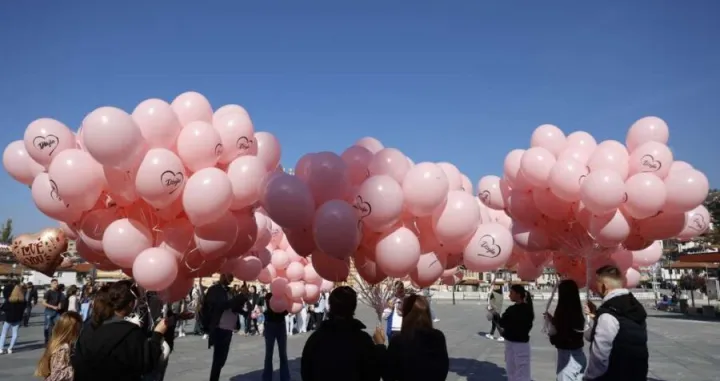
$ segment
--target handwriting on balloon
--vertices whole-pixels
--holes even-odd
[[[643,169],[643,172],[654,172],[659,171],[662,167],[662,162],[655,159],[653,155],[647,154],[641,157],[641,165]]]
[[[253,140],[248,138],[249,137],[241,136],[236,142],[236,148],[240,149],[241,150],[248,150],[250,149],[253,142]]]
[[[14,239],[11,249],[17,261],[26,266],[42,273],[46,275],[51,276],[57,268],[63,262],[62,254],[66,251],[68,242],[64,232],[60,229],[45,229],[40,232],[32,235],[28,234],[21,235]]]
[[[687,227],[691,229],[701,233],[705,231],[707,229],[708,225],[706,221],[705,220],[704,216],[700,215],[696,215],[694,216],[693,216],[689,225]]]
[[[224,149],[223,145],[220,143],[216,145],[214,151],[216,156],[218,156],[218,157],[222,155],[224,151]]]
[[[483,250],[476,255],[489,258],[494,258],[499,256],[502,252],[502,248],[496,244],[495,238],[490,235],[485,235],[479,238],[480,246]]]
[[[168,194],[172,194],[178,190],[182,186],[184,179],[184,174],[181,172],[175,172],[168,170],[161,174],[160,180],[164,187],[168,190]]]
[[[491,199],[491,194],[489,190],[482,190],[478,195],[482,202],[486,205],[487,205],[490,203]]]
[[[41,151],[49,150],[48,156],[51,156],[57,148],[59,143],[59,138],[56,136],[51,134],[46,136],[36,136],[33,140],[33,146]]]

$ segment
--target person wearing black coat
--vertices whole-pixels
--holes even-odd
[[[71,361],[75,374],[74,381],[140,381],[146,375],[154,371],[163,358],[163,336],[168,329],[164,320],[160,319],[149,338],[146,329],[141,327],[142,323],[131,316],[136,304],[138,291],[130,281],[121,281],[113,284],[108,291],[108,305],[113,311],[112,316],[104,320],[94,313],[95,326],[85,327],[78,340]]]
[[[2,325],[2,332],[0,335],[0,354],[5,352],[3,351],[8,331],[11,330],[11,340],[6,353],[11,353],[14,345],[17,339],[19,327],[22,322],[27,303],[25,300],[23,291],[21,285],[15,285],[6,298],[2,306],[2,310],[5,314],[5,321]]]
[[[213,358],[209,381],[219,381],[221,372],[227,359],[234,330],[239,330],[239,319],[238,314],[242,312],[248,297],[242,294],[233,295],[230,285],[234,278],[232,274],[221,274],[219,282],[208,289],[202,308],[202,324],[209,337],[208,348],[213,348]]]
[[[25,293],[26,309],[23,318],[23,326],[28,328],[30,318],[32,314],[33,307],[37,304],[38,300],[38,293],[32,282],[28,282],[25,287]]]
[[[357,294],[351,287],[343,286],[333,290],[329,297],[330,309],[327,320],[316,330],[309,337],[304,347],[301,362],[301,375],[303,381],[332,381],[336,380],[351,381],[379,381],[381,373],[380,358],[382,352],[377,350],[369,334],[364,331],[366,326],[354,317],[357,304]]]

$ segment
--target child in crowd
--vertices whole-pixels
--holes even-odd
[[[82,324],[82,317],[76,312],[70,311],[63,314],[56,323],[53,329],[51,338],[39,362],[35,372],[35,376],[44,378],[47,381],[73,381],[74,377],[74,372],[70,362],[71,347],[75,342],[79,336]]]

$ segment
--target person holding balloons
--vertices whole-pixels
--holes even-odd
[[[558,284],[558,302],[553,314],[545,313],[545,317],[551,344],[557,348],[557,381],[581,381],[587,362],[583,349],[583,334],[585,330],[585,317],[583,313],[579,290],[576,282],[570,279],[565,279]]]
[[[505,356],[508,381],[531,381],[531,376],[529,335],[532,328],[534,317],[534,313],[531,294],[521,284],[515,284],[510,287],[510,298],[515,304],[507,308],[498,322],[498,327],[505,340]]]

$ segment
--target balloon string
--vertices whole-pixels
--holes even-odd
[[[546,311],[546,314],[549,310],[556,294],[558,288],[560,281],[556,282],[553,288],[549,299],[546,305],[545,313]]]

